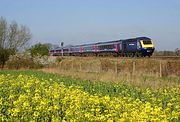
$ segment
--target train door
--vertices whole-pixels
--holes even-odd
[[[137,48],[139,51],[141,47],[140,40],[137,40]]]
[[[124,53],[123,52],[122,48],[123,49],[122,41],[119,41],[118,44],[118,53],[120,54]]]
[[[126,43],[123,43],[123,52],[127,52],[127,48]]]

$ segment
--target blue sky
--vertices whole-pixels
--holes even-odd
[[[3,16],[9,23],[15,20],[19,24],[25,25],[29,27],[33,35],[31,42],[33,44],[38,42],[45,43],[49,42],[55,44],[59,44],[63,41],[65,45],[74,44],[72,45],[91,43],[111,40],[133,38],[131,37],[145,36],[149,37],[153,39],[157,50],[175,50],[175,48],[180,48],[180,0],[0,0],[0,16]]]

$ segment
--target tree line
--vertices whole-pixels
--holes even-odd
[[[178,48],[177,48],[173,51],[165,51],[167,50],[163,51],[156,51],[155,50],[154,55],[159,56],[180,56],[180,49]]]

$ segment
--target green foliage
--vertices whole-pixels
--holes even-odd
[[[32,47],[30,50],[31,55],[33,56],[37,56],[38,55],[43,56],[48,55],[48,46],[44,44],[39,43],[33,46]]]
[[[0,64],[1,68],[4,68],[5,63],[9,58],[10,55],[14,54],[14,51],[11,49],[6,49],[0,48]]]

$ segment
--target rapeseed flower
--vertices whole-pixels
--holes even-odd
[[[37,77],[25,75],[20,74],[19,76],[14,76],[9,74],[7,75],[0,75],[0,88],[1,86],[0,95],[0,121],[60,121],[66,122],[67,121],[106,121],[110,122],[117,121],[166,121],[179,121],[180,117],[180,102],[179,92],[180,92],[178,88],[170,90],[159,89],[156,93],[148,88],[143,91],[139,89],[136,91],[143,92],[141,97],[138,97],[139,94],[134,92],[128,92],[131,90],[124,89],[120,95],[116,97],[111,97],[108,95],[103,96],[101,95],[93,95],[87,92],[83,91],[81,87],[73,86],[68,87],[61,82],[55,82],[53,79],[45,80],[38,79]],[[116,89],[117,88],[121,87],[116,85]],[[135,96],[137,97],[132,97],[132,95]]]

